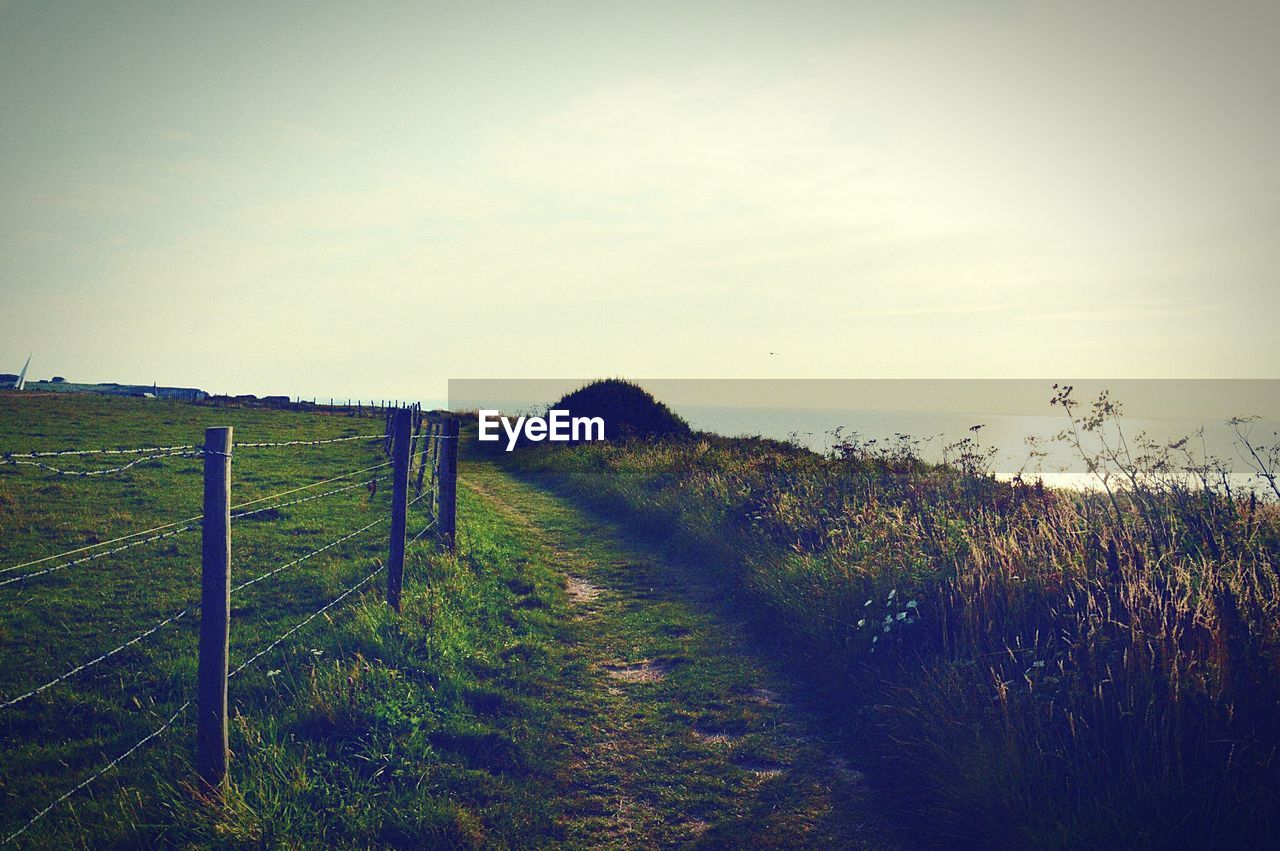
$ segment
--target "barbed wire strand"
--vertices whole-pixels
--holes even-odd
[[[52,810],[111,770],[138,750],[170,728],[185,711],[195,702],[188,699],[172,716],[162,724],[127,750],[113,759],[100,769],[63,794],[43,809],[35,814],[26,824],[5,838],[2,844],[7,845],[22,835]]]
[[[430,522],[411,539],[408,543],[411,544],[415,543],[432,528],[437,525],[438,518],[433,518]]]
[[[191,613],[191,609],[183,609],[183,611],[156,624],[148,630],[142,632],[122,644],[97,656],[63,674],[23,694],[6,701],[0,704],[0,709],[6,709],[40,693],[58,684],[95,665],[99,664],[135,644],[158,632],[171,623],[174,623],[187,616]],[[384,517],[339,538],[289,563],[262,574],[238,585],[231,590],[233,594],[245,589],[275,575],[310,559],[342,543],[387,521]],[[410,539],[410,544],[415,543],[435,525],[435,519]],[[305,499],[318,499],[328,494],[339,493],[336,489],[324,494],[317,494],[313,497],[308,497]],[[348,490],[365,484],[357,481],[357,483],[338,490]],[[306,502],[306,500],[296,500],[296,502]],[[260,512],[266,509],[259,509]],[[417,502],[417,498],[413,502]]]
[[[61,682],[83,671],[100,663],[122,651],[154,634],[163,628],[184,618],[192,611],[189,607],[176,614],[171,616],[120,645],[104,653],[25,693],[0,704],[0,711],[36,695]]]
[[[293,561],[244,582],[232,588],[232,594],[236,593],[259,582],[297,565],[362,533],[380,524],[387,522],[387,518],[383,517],[367,525],[321,547]]]
[[[232,445],[237,449],[248,448],[276,448],[298,446],[310,446],[323,445],[349,441],[383,439],[384,434],[374,434],[372,435],[360,435],[326,439],[312,440],[300,440],[273,442],[237,442]]]
[[[234,511],[269,500],[289,495],[344,479],[364,473],[380,469],[391,465],[393,461],[386,461],[375,465],[319,481],[288,490],[279,492],[232,506],[230,510]]]
[[[50,457],[147,454],[163,456],[185,453],[199,454],[202,448],[199,444],[163,446],[117,449],[109,448],[87,449],[39,450],[24,452],[0,452],[0,459],[33,459]],[[320,445],[345,441],[383,439],[384,434],[361,435],[310,441],[255,442],[235,443],[234,446],[248,448],[269,448],[302,445]]]
[[[184,609],[114,648],[25,693],[0,704],[2,710],[34,696],[83,671],[98,664],[154,634],[163,628],[186,617],[192,610]],[[232,588],[232,593],[238,592],[285,570],[295,566],[376,526],[386,522],[386,518],[381,518],[295,560],[240,584]],[[434,519],[408,542],[413,544],[435,525]],[[358,483],[340,490],[346,490],[364,484]],[[306,499],[315,499],[328,494],[321,494]]]
[[[261,658],[269,653],[294,634],[318,617],[367,584],[376,576],[385,569],[386,565],[379,565],[374,571],[328,603],[288,630],[263,649],[251,656],[228,674],[228,679],[232,678]]]
[[[163,628],[187,616],[191,610],[184,609],[118,646],[25,693],[0,704],[2,710],[34,696],[83,671],[98,664],[154,634]],[[386,522],[386,518],[381,518],[295,560],[240,584],[231,589],[233,594],[288,569],[295,566],[376,526]],[[365,483],[361,482],[344,488],[307,498],[296,502],[305,501],[360,486]],[[434,524],[435,520],[416,535],[409,543],[415,542]]]
[[[280,509],[301,504],[357,488],[368,487],[368,482],[362,480],[352,484],[320,493],[281,503],[266,506],[248,511],[231,514],[230,519],[234,520],[241,519],[268,511]],[[382,477],[374,477],[381,479]]]
[[[181,534],[199,527],[200,523],[192,523],[154,536],[134,541],[112,549],[94,553],[47,568],[0,581],[1,587],[46,575],[70,567],[121,552],[137,546]]]
[[[161,531],[183,524],[195,523],[201,520],[203,515],[197,515],[192,517],[144,530],[131,533],[106,541],[86,545],[63,552],[43,557],[19,564],[0,569],[0,573],[5,573],[75,554],[98,547],[107,546],[139,536]]]
[[[140,536],[162,531],[184,524],[194,524],[185,526],[181,531],[187,531],[198,526],[204,515],[196,515],[188,518],[120,536],[109,540],[86,545],[0,569],[0,574],[12,572],[59,558],[63,558],[100,547],[108,546]],[[230,510],[235,511],[271,499],[277,498],[299,492],[388,466],[390,461],[285,491],[252,500],[232,506]],[[71,561],[55,569],[60,569],[124,550],[133,546],[159,539],[164,536],[158,535],[145,541],[134,542],[128,546]],[[32,574],[30,576],[43,575],[50,570]],[[247,516],[250,512],[244,512],[239,516]],[[8,583],[0,582],[0,586]],[[360,485],[366,484],[361,480]]]
[[[376,526],[387,522],[388,518],[382,517],[342,537],[287,564],[283,565],[234,587],[232,593],[242,590],[311,558]],[[410,507],[428,494],[424,493],[407,503],[406,507]]]
[[[140,457],[126,464],[112,468],[83,471],[65,470],[39,461],[29,460],[17,460],[7,457],[0,458],[0,465],[27,466],[39,468],[60,476],[85,477],[115,474],[126,471],[139,464],[149,461],[173,457],[201,457],[204,453],[203,449],[196,451],[168,452]]]
[[[90,449],[37,451],[21,453],[0,453],[6,458],[33,458],[67,456],[101,455],[150,454],[192,451],[197,450],[201,447],[194,445],[183,445],[124,449]]]

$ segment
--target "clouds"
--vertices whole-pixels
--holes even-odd
[[[9,203],[0,235],[16,297],[37,310],[57,294],[130,306],[128,322],[110,313],[79,331],[106,340],[143,326],[138,349],[168,352],[176,369],[194,368],[165,311],[147,307],[156,291],[183,299],[213,287],[246,306],[223,313],[247,344],[227,369],[248,364],[277,390],[322,381],[432,383],[462,372],[752,374],[741,343],[766,336],[794,374],[1003,375],[1014,366],[1035,373],[1224,374],[1274,360],[1275,342],[1260,332],[1279,295],[1254,292],[1276,267],[1279,64],[1271,57],[1276,11],[1243,3],[1086,4],[941,4],[925,16],[863,4],[814,4],[794,10],[656,6],[642,15],[609,6],[539,15],[480,6],[442,18],[413,5],[372,15],[268,15],[218,27],[184,12],[79,26],[73,40],[104,56],[117,44],[190,44],[190,51],[163,50],[164,66],[145,70],[113,57],[93,111],[81,111],[84,67],[52,68],[43,112],[9,131],[0,170]],[[442,310],[447,357],[432,360],[432,374],[383,365],[377,341],[433,325]],[[28,8],[17,36],[58,38],[58,13]],[[0,80],[33,79],[35,54],[13,51],[0,71]],[[287,357],[263,359],[275,329],[290,327]],[[29,103],[31,96],[0,85],[6,103]],[[410,387],[387,383],[379,393],[409,395]],[[340,328],[350,347],[331,344]]]

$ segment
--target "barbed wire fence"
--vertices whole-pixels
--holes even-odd
[[[0,588],[26,582],[137,547],[201,529],[201,601],[177,611],[122,642],[0,703],[1,714],[143,643],[199,611],[200,630],[196,693],[158,726],[57,797],[1,840],[0,845],[13,843],[54,810],[171,729],[191,706],[196,706],[196,767],[199,786],[209,793],[222,793],[229,783],[228,682],[385,573],[387,605],[399,612],[406,549],[434,530],[443,547],[452,550],[455,538],[458,419],[428,416],[417,405],[387,410],[384,432],[323,439],[233,443],[231,427],[206,429],[204,443],[181,446],[60,450],[2,454],[0,465],[33,467],[58,476],[106,476],[125,472],[144,462],[196,457],[204,458],[204,513],[0,568]],[[232,668],[229,661],[232,597],[385,525],[390,524],[386,561]],[[232,585],[231,539],[233,522],[332,497],[362,488],[375,495],[378,483],[389,479],[392,487],[389,512],[294,559]],[[237,450],[275,450],[324,446],[359,441],[380,441],[388,460],[237,504],[231,502],[231,464]],[[63,469],[36,459],[67,456],[91,457],[116,455],[138,456],[124,465],[84,471]],[[426,524],[410,538],[407,531],[408,509],[425,501]],[[340,482],[344,483],[316,493],[302,493]],[[417,460],[416,481],[411,480]]]

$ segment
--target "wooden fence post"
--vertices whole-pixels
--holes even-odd
[[[202,567],[200,639],[198,655],[197,718],[197,743],[196,766],[199,780],[205,791],[221,794],[226,788],[228,744],[227,696],[229,621],[230,617],[231,557],[230,503],[232,427],[206,428],[204,443],[204,489],[202,531]]]
[[[393,485],[391,503],[391,522],[387,582],[387,602],[396,612],[400,611],[406,536],[406,525],[408,478],[411,447],[411,415],[409,409],[401,409],[394,412],[392,432]]]
[[[415,494],[421,494],[423,489],[425,473],[432,446],[432,442],[435,430],[435,424],[430,421],[423,421],[421,432],[421,446],[418,467],[418,474],[415,489]]]
[[[454,417],[443,421],[441,432],[437,438],[440,442],[437,459],[439,498],[439,521],[440,533],[450,551],[455,548],[456,528],[456,505],[458,440],[460,421]]]

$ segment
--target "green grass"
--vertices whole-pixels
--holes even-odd
[[[847,753],[876,780],[884,810],[920,841],[980,847],[1262,847],[1277,841],[1280,734],[1280,516],[1273,507],[1138,474],[1140,486],[1111,500],[998,483],[976,468],[929,466],[904,453],[867,454],[852,447],[827,458],[772,440],[706,438],[692,442],[532,448],[509,458],[510,470],[689,557],[692,568],[725,584],[752,611],[758,633],[782,649],[832,726],[851,732]]]
[[[501,844],[523,834],[544,808],[524,792],[529,759],[515,739],[536,712],[524,713],[504,731],[477,723],[467,701],[491,699],[473,665],[496,654],[546,613],[531,608],[509,615],[513,594],[502,581],[509,553],[486,536],[485,518],[463,503],[468,543],[457,558],[438,555],[428,539],[410,549],[403,617],[391,618],[381,597],[381,582],[309,626],[231,684],[234,790],[229,808],[218,813],[197,803],[190,787],[193,723],[190,711],[166,734],[39,823],[24,841],[74,847],[185,842],[290,842],[289,837],[358,845],[451,837],[474,844]],[[0,714],[1,833],[7,835],[47,803],[149,732],[193,694],[198,616],[194,614],[117,656]],[[0,693],[10,698],[116,645],[199,599],[199,530],[0,589]],[[172,458],[140,465],[118,476],[67,479],[30,467],[0,467],[0,536],[5,566],[200,513],[200,459]],[[381,432],[382,420],[87,397],[2,394],[0,398],[0,452],[200,443],[205,425],[232,425],[241,443]],[[233,600],[232,667],[371,571],[385,558],[387,526],[382,526],[246,590]],[[233,583],[288,562],[387,513],[386,481],[373,496],[363,488],[233,523]],[[383,462],[380,441],[354,441],[323,446],[237,451],[233,464],[233,502],[239,503]],[[483,818],[453,801],[464,788],[477,800],[496,797]],[[49,459],[62,467],[114,466],[116,457]],[[411,508],[410,533],[425,523],[425,513]],[[494,765],[514,776],[489,776]]]
[[[643,848],[694,845],[701,848],[893,848],[890,832],[871,807],[859,777],[837,754],[839,736],[800,708],[799,685],[787,677],[786,660],[773,658],[743,632],[743,612],[696,566],[671,557],[626,527],[591,515],[487,462],[464,466],[464,486],[498,510],[506,527],[525,541],[524,551],[550,564],[567,579],[570,616],[553,651],[564,663],[553,690],[557,741],[564,741],[569,762],[563,765],[555,786],[564,814],[564,844],[576,848]]]
[[[509,475],[483,457],[466,455],[461,466],[458,550],[446,555],[430,542],[411,547],[400,616],[385,606],[380,581],[317,620],[231,683],[231,792],[219,803],[202,798],[193,781],[194,721],[189,711],[173,728],[43,819],[16,844],[27,847],[285,847],[634,848],[681,844],[703,847],[885,847],[859,778],[836,754],[836,739],[799,708],[788,679],[762,662],[742,632],[741,613],[697,573],[631,535]],[[0,712],[0,830],[4,835],[153,729],[194,693],[196,618],[192,617],[35,698]],[[198,534],[194,532],[0,589],[0,695],[10,697],[109,648],[198,599]],[[139,466],[119,476],[69,479],[30,468],[0,467],[1,567],[200,512],[200,460],[174,458]],[[324,437],[380,431],[382,420],[297,412],[220,409],[128,399],[0,394],[0,451],[198,443],[205,425],[233,425],[240,442]],[[385,553],[385,525],[253,587],[233,601],[232,666],[373,570]],[[386,487],[373,496],[362,488],[233,525],[233,582],[283,564],[386,512]],[[378,444],[350,443],[237,453],[233,462],[233,502],[242,502],[382,461]]]

